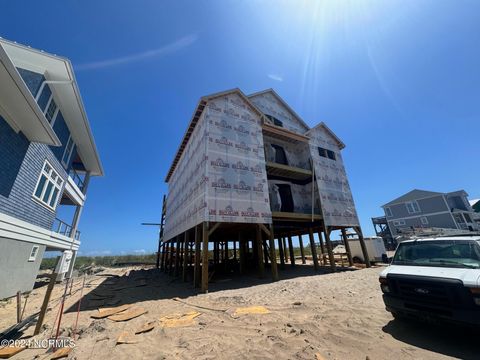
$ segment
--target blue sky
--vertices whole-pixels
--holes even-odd
[[[3,1],[0,16],[0,36],[70,58],[72,62],[106,173],[105,178],[93,178],[81,222],[83,254],[156,251],[156,228],[139,226],[142,221],[159,221],[162,195],[166,192],[165,175],[199,97],[238,86],[247,93],[273,87],[310,126],[323,120],[347,145],[344,155],[354,197],[365,234],[373,234],[370,217],[383,214],[379,206],[414,188],[441,191],[466,190],[472,198],[479,198],[480,74],[480,2],[455,0],[385,1],[169,1],[18,1]]]

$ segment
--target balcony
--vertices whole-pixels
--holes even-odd
[[[72,230],[72,226],[57,218],[54,221],[52,228],[52,231],[65,236],[71,238]],[[77,230],[75,234],[75,235],[74,239],[78,241],[80,238],[81,233]]]
[[[72,169],[69,174],[65,187],[65,195],[67,195],[67,198],[64,197],[62,200],[62,204],[69,205],[78,205],[83,206],[86,197],[83,191],[84,189],[84,182],[80,176],[76,171]]]

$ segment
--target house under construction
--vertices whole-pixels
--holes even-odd
[[[353,265],[345,229],[357,232],[368,267],[368,258],[341,153],[345,145],[323,122],[311,128],[271,89],[246,96],[239,88],[201,97],[165,180],[169,187],[163,211],[165,226],[161,234],[159,249],[160,267],[165,271],[182,276],[185,281],[193,273],[193,283],[204,291],[208,290],[209,273],[232,266],[239,266],[241,274],[254,266],[262,277],[269,266],[273,280],[278,280],[277,260],[281,269],[288,259],[295,266],[292,237],[298,235],[303,264],[305,261],[303,236],[308,236],[315,270],[326,263],[335,271],[335,264],[330,235],[333,230],[341,230],[350,265]],[[318,233],[320,243],[318,249],[314,241],[314,232]]]

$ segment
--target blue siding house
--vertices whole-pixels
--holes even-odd
[[[0,38],[0,299],[15,295],[19,291],[24,292],[32,290],[44,253],[48,251],[62,251],[65,259],[63,270],[67,269],[67,277],[71,273],[80,242],[79,222],[91,176],[103,176],[103,170],[80,95],[71,64],[69,60],[5,40]],[[60,219],[57,215],[63,206],[72,208],[71,219]]]

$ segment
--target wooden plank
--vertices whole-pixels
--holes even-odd
[[[219,222],[218,222],[214,224],[213,227],[210,228],[209,232],[208,236],[209,234],[209,237],[220,227],[221,223]]]
[[[134,307],[129,309],[113,315],[107,317],[108,319],[116,322],[127,321],[140,316],[148,312],[147,311],[146,309],[141,307]]]
[[[175,277],[179,276],[180,258],[180,244],[181,236],[177,234],[176,239],[175,260],[174,271],[174,275]]]
[[[292,239],[290,235],[288,237],[288,244],[289,248],[290,260],[291,266],[295,266],[295,259],[293,245]]]
[[[300,250],[301,254],[302,264],[306,264],[305,254],[304,252],[304,248],[303,241],[301,233],[299,236],[298,234]]]
[[[72,350],[74,348],[70,347],[64,347],[56,350],[52,355],[50,359],[53,360],[55,360],[63,358],[68,356]]]
[[[263,224],[258,224],[263,232],[265,233],[267,237],[270,236],[270,232],[267,227]]]
[[[257,249],[258,271],[258,276],[261,278],[265,277],[264,276],[264,268],[263,251],[262,244],[263,246],[262,231],[260,225],[257,225],[256,228],[256,244],[255,244]]]
[[[280,220],[300,221],[304,221],[311,222],[312,220],[312,215],[310,214],[297,213],[287,212],[272,212],[272,218]],[[322,219],[321,215],[315,213],[313,219],[316,220],[320,220]]]
[[[314,266],[314,270],[317,271],[318,271],[319,267],[317,255],[316,251],[316,247],[314,242],[313,229],[311,228],[309,228],[309,237],[312,255]]]
[[[6,359],[11,357],[26,349],[26,347],[17,346],[5,346],[7,347],[0,348],[0,359]]]
[[[90,316],[91,318],[98,319],[106,318],[106,317],[119,313],[128,309],[133,305],[127,304],[116,307],[108,308],[98,309],[97,313],[94,314]]]
[[[209,226],[208,222],[203,222],[202,227],[202,231],[203,235],[202,238],[203,242],[202,251],[202,277],[201,288],[202,292],[207,293],[208,291],[208,265],[209,267],[208,258],[208,253],[209,231]]]
[[[270,253],[271,264],[272,280],[274,281],[278,281],[279,277],[278,276],[278,272],[276,258],[276,254],[274,238],[274,230],[273,225],[274,224],[270,225],[270,235],[269,239]]]
[[[58,274],[54,272],[50,276],[50,281],[45,294],[44,298],[39,315],[39,317],[34,331],[34,335],[38,335],[40,332],[45,316],[48,306],[48,305]],[[58,265],[59,258],[61,257],[58,257],[56,262]],[[56,264],[55,267],[56,269]]]

